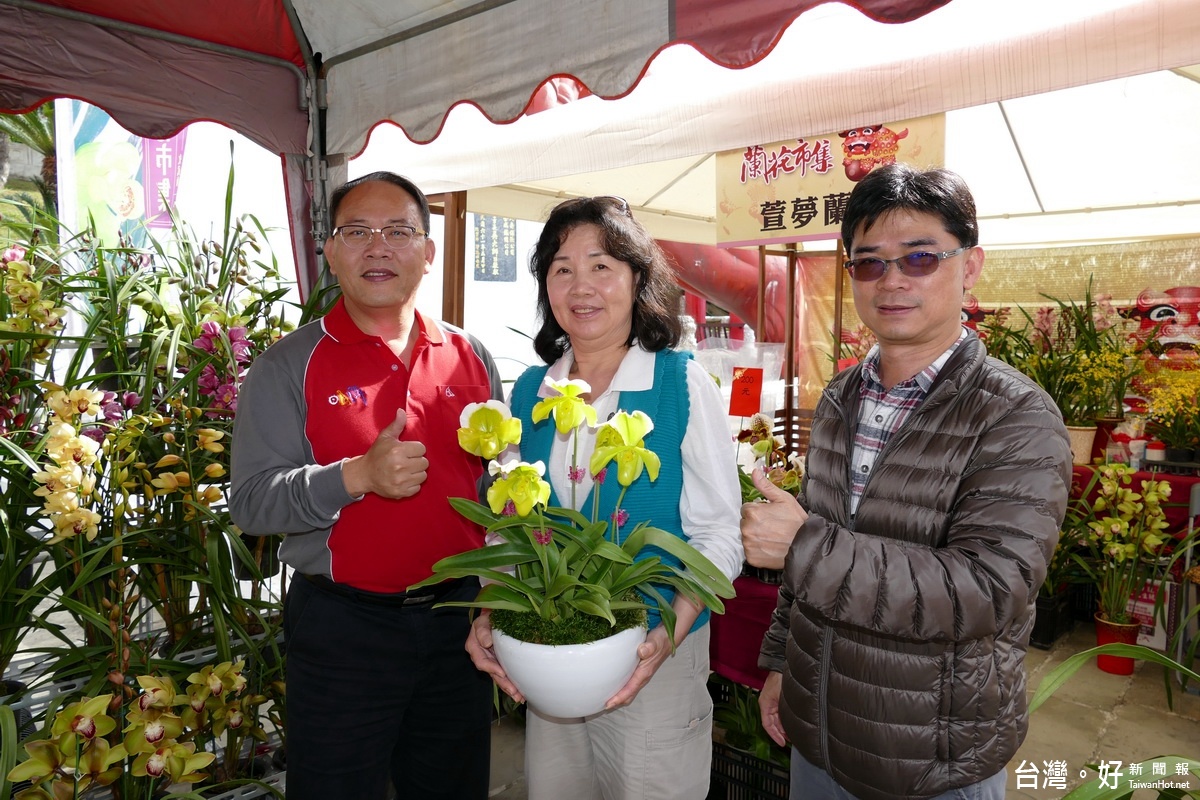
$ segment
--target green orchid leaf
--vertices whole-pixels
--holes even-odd
[[[579,580],[574,576],[567,574],[554,575],[545,593],[547,600],[552,600],[561,596],[569,590],[573,588],[581,585]]]
[[[714,593],[722,597],[731,598],[736,595],[733,585],[729,580],[708,558],[679,538],[660,529],[647,527],[643,532],[646,545],[660,548],[676,558],[684,565],[692,576],[711,588]]]
[[[496,515],[491,512],[489,508],[475,501],[457,497],[450,497],[449,501],[452,507],[461,515],[472,522],[486,529],[497,521]]]
[[[409,587],[411,590],[449,579],[468,577],[477,577],[484,581],[491,581],[497,584],[501,584],[519,592],[524,592],[530,587],[510,573],[492,569],[486,569],[475,567],[456,569],[442,569],[437,571],[435,575],[436,580],[429,579]]]
[[[586,529],[592,522],[579,512],[573,509],[562,507],[548,507],[545,512],[547,516],[564,519],[571,525],[575,526],[576,529]]]
[[[504,542],[498,544],[467,551],[440,560],[433,565],[434,574],[409,588],[415,588],[441,582],[445,577],[439,577],[438,573],[451,569],[460,571],[473,569],[490,570],[534,560],[536,556],[532,548],[522,542]]]
[[[611,625],[616,626],[616,621],[612,611],[611,599],[608,593],[596,587],[581,587],[571,602],[572,606],[583,613],[604,618]]]
[[[593,556],[612,562],[619,564],[632,564],[634,560],[625,550],[610,542],[606,541],[602,541],[596,546],[592,552]]]
[[[1053,695],[1055,691],[1083,666],[1100,654],[1128,657],[1157,663],[1169,669],[1181,672],[1190,679],[1200,681],[1200,675],[1166,655],[1143,645],[1111,643],[1084,650],[1069,657],[1043,677],[1028,706],[1031,714]]]
[[[500,584],[493,583],[484,585],[474,601],[438,604],[442,606],[475,607],[480,608],[504,608],[515,611],[536,613],[541,605],[522,588],[516,589]]]

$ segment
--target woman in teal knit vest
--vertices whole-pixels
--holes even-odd
[[[587,465],[594,447],[595,430],[580,428],[577,453],[569,435],[558,434],[551,418],[535,425],[530,412],[541,397],[551,394],[542,381],[578,379],[590,385],[589,401],[603,421],[619,410],[645,412],[655,424],[645,444],[661,458],[661,473],[653,483],[645,474],[630,486],[617,517],[619,537],[644,519],[689,541],[733,580],[742,570],[743,554],[739,531],[740,497],[734,448],[719,391],[711,378],[689,355],[672,350],[679,340],[678,292],[664,254],[619,197],[595,197],[565,201],[551,212],[530,262],[538,283],[540,325],[534,347],[548,366],[530,368],[516,381],[511,398],[513,413],[522,420],[521,461],[544,461],[553,493],[549,504],[591,511],[593,491],[599,493],[601,519],[613,515],[620,487],[573,465]],[[653,612],[635,673],[601,713],[582,719],[559,719],[528,711],[525,750],[529,800],[699,799],[707,796],[711,754],[711,703],[706,686],[709,670],[708,614],[681,595],[672,600],[678,622],[669,632]],[[491,675],[505,692],[521,698],[491,652],[491,627],[485,610],[476,623],[467,646],[477,666]]]

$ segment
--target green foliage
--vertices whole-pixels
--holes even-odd
[[[42,171],[33,181],[40,202],[35,205],[43,210],[46,219],[53,219],[57,213],[57,169],[55,143],[54,104],[48,102],[25,114],[0,114],[0,132],[6,133],[11,141],[28,146],[43,157]],[[32,213],[26,216],[27,221],[34,222],[41,213]],[[34,208],[35,204],[31,202],[29,207]]]
[[[315,294],[306,310],[287,303],[288,288],[257,219],[232,216],[233,173],[230,169],[223,229],[214,240],[202,238],[172,212],[172,234],[144,249],[100,243],[92,229],[67,236],[61,243],[49,235],[57,221],[10,222],[18,236],[0,239],[0,489],[0,592],[0,667],[8,661],[29,629],[39,629],[53,640],[38,650],[47,665],[44,680],[85,676],[85,692],[111,691],[128,699],[134,675],[167,675],[182,683],[196,667],[171,660],[182,651],[213,646],[218,662],[247,661],[248,691],[275,704],[256,703],[245,731],[261,730],[260,715],[282,720],[282,658],[278,638],[282,599],[265,581],[257,539],[248,545],[228,514],[229,447],[239,384],[250,362],[328,295]],[[52,596],[54,613],[64,612],[82,631],[82,641],[38,605]]]
[[[1167,481],[1146,480],[1136,489],[1131,487],[1134,471],[1125,464],[1110,464],[1095,468],[1087,485],[1069,502],[1064,523],[1065,545],[1071,547],[1071,556],[1089,580],[1096,585],[1099,610],[1104,618],[1115,623],[1130,622],[1127,610],[1128,599],[1149,581],[1157,579],[1169,571],[1171,557],[1187,552],[1192,540],[1176,541],[1165,535],[1167,525],[1161,504],[1169,497],[1171,487]]]
[[[1023,320],[1009,326],[1006,313],[991,314],[980,326],[981,337],[985,340],[989,354],[1015,367],[1043,388],[1058,406],[1067,425],[1093,425],[1096,419],[1120,415],[1124,396],[1132,379],[1142,371],[1140,358],[1146,347],[1130,336],[1130,323],[1119,316],[1106,297],[1094,296],[1090,276],[1083,301],[1063,300],[1043,294],[1055,306],[1038,309],[1035,318],[1024,308],[1019,309]]]
[[[626,629],[646,625],[646,614],[644,609],[630,608],[612,612],[616,623],[612,625],[602,617],[580,614],[566,621],[548,621],[537,615],[505,609],[494,610],[491,619],[493,625],[518,640],[549,645],[561,645],[600,640]],[[636,595],[627,595],[625,600],[636,600]]]
[[[680,538],[641,522],[619,546],[605,538],[607,522],[592,523],[574,510],[551,507],[543,510],[536,526],[527,518],[493,513],[487,506],[460,498],[451,498],[450,503],[464,516],[485,526],[488,532],[506,537],[504,542],[442,559],[433,566],[433,575],[413,588],[471,575],[488,581],[474,601],[446,604],[477,608],[503,609],[535,615],[568,629],[575,616],[593,616],[606,622],[607,635],[618,632],[616,611],[657,607],[668,630],[674,628],[675,612],[660,590],[669,586],[721,614],[724,607],[720,598],[733,596],[733,586],[714,564]],[[637,558],[645,548],[650,552],[652,547],[679,560],[682,569],[655,554]],[[577,642],[593,641],[594,637],[585,632],[570,638]],[[634,599],[627,598],[631,591],[638,593]]]
[[[595,449],[587,467],[599,487],[607,473],[621,486],[611,519],[599,520],[599,491],[594,491],[591,520],[572,508],[546,507],[552,492],[542,462],[490,461],[489,472],[495,479],[487,490],[488,506],[462,498],[450,498],[451,505],[465,518],[485,528],[492,545],[443,559],[433,565],[433,575],[410,589],[467,576],[480,578],[484,586],[474,601],[445,604],[523,613],[543,620],[529,628],[551,627],[547,637],[557,643],[585,643],[596,639],[594,631],[575,628],[577,618],[601,619],[606,636],[619,631],[617,612],[657,607],[666,630],[675,630],[676,615],[668,596],[679,592],[699,605],[723,613],[722,597],[734,597],[733,585],[707,558],[681,538],[641,521],[622,539],[620,530],[629,516],[621,505],[632,482],[657,480],[661,460],[645,446],[644,438],[654,427],[646,413],[619,411],[597,429]],[[522,425],[503,404],[495,400],[466,407],[458,433],[460,448],[492,460],[521,439]],[[541,399],[531,411],[534,422],[552,417],[557,430],[565,434],[596,423],[598,413],[583,399],[589,389],[583,380],[550,383],[557,394]],[[571,472],[583,470],[573,458]]]
[[[762,725],[757,691],[714,674],[710,679],[710,686],[717,686],[720,699],[714,703],[713,725],[724,731],[725,743],[731,747],[752,754],[757,758],[786,768],[790,762],[790,750],[775,743],[766,732]]]

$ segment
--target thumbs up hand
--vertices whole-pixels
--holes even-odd
[[[761,468],[756,468],[751,476],[754,485],[763,496],[762,501],[743,504],[741,514],[741,532],[747,561],[754,566],[771,569],[782,569],[793,540],[808,516],[806,512],[792,495],[770,482]]]
[[[397,409],[396,418],[383,429],[364,455],[349,459],[343,465],[343,481],[348,493],[357,497],[372,492],[385,497],[396,499],[408,497],[417,493],[427,477],[428,462],[425,456],[426,448],[420,441],[400,441],[407,421],[407,416],[403,409]]]

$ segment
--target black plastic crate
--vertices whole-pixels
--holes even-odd
[[[1091,583],[1078,583],[1072,585],[1070,591],[1072,599],[1073,618],[1078,621],[1092,621],[1097,610],[1096,586]]]
[[[1075,621],[1075,614],[1072,597],[1068,591],[1061,595],[1049,597],[1037,595],[1035,621],[1030,638],[1030,645],[1042,649],[1050,649],[1058,639],[1071,632]]]
[[[749,753],[732,748],[722,743],[714,742],[712,760],[710,790],[706,800],[785,800],[789,797],[790,781],[789,773],[786,768],[761,759]]]

